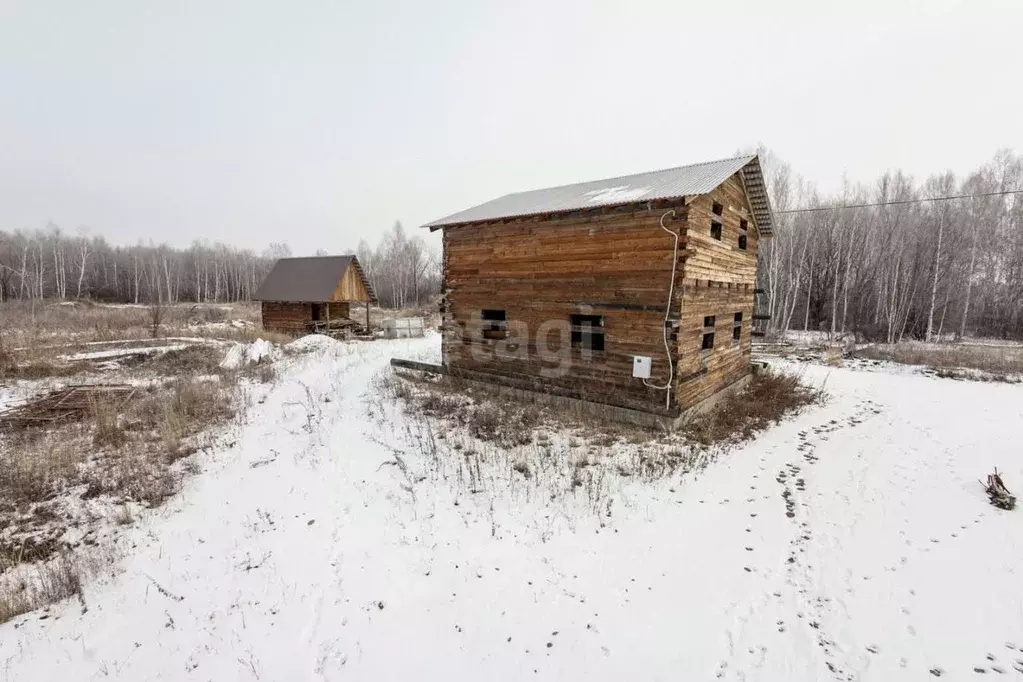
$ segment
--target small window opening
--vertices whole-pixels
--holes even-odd
[[[482,329],[483,337],[487,339],[507,339],[507,328],[506,310],[485,309],[481,311]]]
[[[746,220],[740,220],[740,230],[738,240],[738,248],[741,250],[747,250],[747,236],[748,224]]]
[[[718,222],[714,221],[711,224],[710,234],[712,238],[718,240],[722,240],[722,224]]]
[[[733,327],[732,337],[734,341],[741,341],[741,326],[737,326]]]
[[[743,313],[741,312],[736,312],[734,315],[734,322],[739,323],[741,323],[743,319]]]
[[[321,314],[322,316],[321,307],[319,304],[313,303],[311,306],[311,320],[315,322],[321,321]]]
[[[579,314],[571,314],[570,318],[571,332],[571,347],[585,350],[604,351],[605,347],[604,321],[602,316]]]
[[[717,202],[713,202],[712,207],[712,214],[719,216],[723,215],[723,205]]]
[[[704,316],[704,327],[706,328],[715,326],[716,316]]]
[[[714,346],[714,332],[704,333],[702,339],[702,350],[711,350]]]

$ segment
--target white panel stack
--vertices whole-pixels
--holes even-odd
[[[389,339],[402,338],[420,337],[424,336],[425,331],[425,327],[423,319],[419,317],[409,317],[405,318],[390,318],[383,320],[382,326],[384,331],[384,336]]]

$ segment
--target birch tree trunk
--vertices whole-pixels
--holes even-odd
[[[967,320],[969,315],[973,284],[975,273],[975,268],[979,230],[976,223],[976,214],[974,202],[971,200],[971,217],[974,219],[971,221],[972,241],[969,266],[967,271],[966,284],[966,292],[964,305],[959,332],[959,339],[965,338]]]
[[[925,340],[931,343],[933,327],[938,278],[940,273],[940,268],[944,226],[944,209],[939,214],[939,226],[935,259],[933,269],[933,274],[927,327]]]

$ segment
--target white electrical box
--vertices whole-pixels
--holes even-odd
[[[647,356],[634,356],[633,361],[633,377],[647,379],[651,377],[651,358]]]

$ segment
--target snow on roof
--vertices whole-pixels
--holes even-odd
[[[727,159],[706,162],[651,172],[510,194],[434,221],[423,226],[434,229],[446,226],[516,217],[534,216],[601,206],[610,206],[634,202],[695,196],[709,193],[737,172],[741,172],[749,195],[755,221],[761,234],[771,234],[771,214],[758,157],[754,154]]]

